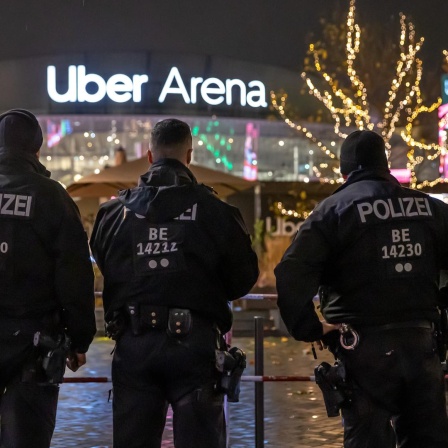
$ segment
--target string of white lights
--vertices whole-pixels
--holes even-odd
[[[424,37],[416,39],[415,28],[412,22],[408,21],[404,14],[400,14],[400,29],[399,44],[400,52],[383,110],[382,117],[374,123],[370,114],[367,89],[355,67],[356,59],[361,47],[361,28],[355,19],[356,0],[351,0],[346,22],[346,61],[342,63],[347,67],[346,73],[350,81],[352,94],[342,90],[340,83],[324,70],[321,59],[326,53],[320,44],[310,44],[308,53],[313,61],[314,75],[318,74],[328,89],[319,89],[305,70],[301,75],[309,89],[309,93],[322,103],[329,112],[334,122],[334,133],[342,139],[348,135],[343,128],[354,125],[359,129],[379,129],[385,141],[389,157],[391,148],[390,141],[399,123],[403,121],[407,123],[404,130],[400,134],[409,149],[407,167],[411,172],[410,184],[412,188],[421,188],[446,181],[442,178],[418,183],[416,176],[416,166],[426,159],[434,161],[441,153],[443,148],[437,143],[425,143],[417,141],[411,135],[417,118],[423,113],[432,113],[441,103],[441,99],[428,106],[423,105],[420,83],[423,75],[422,62],[417,56],[424,42]],[[287,94],[277,94],[271,91],[271,103],[288,126],[300,132],[319,147],[330,159],[337,159],[337,155],[304,126],[296,123],[286,113]],[[312,166],[312,170],[322,183],[341,183],[340,172],[331,165],[325,167]],[[331,170],[331,174],[339,177],[335,178],[322,176],[322,169]],[[424,151],[425,156],[414,156],[416,148]],[[448,64],[448,50],[444,50],[443,54]],[[443,119],[448,121],[448,116]]]

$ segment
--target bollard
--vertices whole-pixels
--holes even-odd
[[[255,389],[255,448],[261,448],[264,446],[264,382],[255,382]],[[255,319],[255,375],[264,375],[264,321],[263,317],[256,316]]]

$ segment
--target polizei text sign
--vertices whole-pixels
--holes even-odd
[[[120,103],[132,102],[137,103],[142,102],[144,88],[151,88],[151,78],[145,74],[135,74],[131,76],[123,74],[115,74],[106,79],[96,73],[88,73],[84,65],[69,65],[68,70],[68,76],[66,84],[59,81],[55,66],[51,65],[47,67],[47,91],[50,98],[57,103],[97,103],[106,98],[113,102]],[[206,78],[198,77],[184,78],[177,67],[172,66],[161,90],[157,94],[159,103],[163,103],[169,98],[176,98],[187,104],[195,104],[202,101],[210,105],[217,105],[224,104],[230,106],[238,104],[244,107],[261,108],[267,108],[266,93],[266,87],[261,81],[253,80],[247,83],[239,79],[227,79],[223,80],[215,77]]]

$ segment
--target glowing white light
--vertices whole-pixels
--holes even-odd
[[[126,75],[122,74],[116,74],[111,76],[107,81],[97,74],[91,73],[86,73],[86,67],[83,65],[76,66],[72,65],[68,67],[68,79],[66,92],[61,94],[57,91],[56,70],[56,66],[47,66],[47,91],[50,98],[57,103],[76,102],[84,102],[95,103],[101,101],[106,96],[114,102],[123,103],[132,99],[135,102],[141,102],[142,96],[142,85],[150,80],[147,75],[133,75],[132,79]],[[96,89],[95,93],[89,93],[86,88],[88,84],[96,84]]]
[[[203,101],[211,105],[218,105],[224,102],[228,105],[233,105],[233,96],[239,94],[240,106],[261,107],[267,107],[266,96],[266,87],[262,82],[254,80],[248,83],[247,87],[243,81],[238,79],[227,79],[223,81],[217,78],[213,77],[206,79],[199,77],[191,77],[188,88],[177,67],[172,67],[165,82],[158,99],[160,103],[164,103],[168,95],[180,95],[186,104],[197,104],[199,94]]]

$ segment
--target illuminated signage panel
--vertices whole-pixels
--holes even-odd
[[[439,124],[439,144],[441,148],[440,161],[440,165],[439,170],[441,177],[448,178],[448,150],[447,146],[448,122],[448,103],[440,106],[438,110]]]
[[[442,100],[443,104],[444,104],[448,103],[448,75],[443,75],[441,80],[442,84]]]
[[[97,103],[107,98],[114,103],[142,102],[144,88],[151,89],[150,76],[143,74],[135,74],[131,76],[123,74],[115,74],[106,79],[96,73],[88,73],[85,65],[69,65],[68,70],[68,79],[65,86],[61,88],[57,78],[56,67],[51,65],[47,67],[47,93],[51,100],[57,103]],[[191,77],[188,81],[182,76],[180,70],[176,67],[172,67],[158,96],[158,102],[163,103],[169,98],[174,98],[182,101],[186,104],[197,104],[200,100],[211,106],[225,104],[229,106],[237,104],[243,107],[264,108],[268,106],[266,99],[266,87],[261,81],[255,80],[246,83],[239,79],[227,79],[223,80],[216,77],[212,77],[205,79],[201,77]]]

